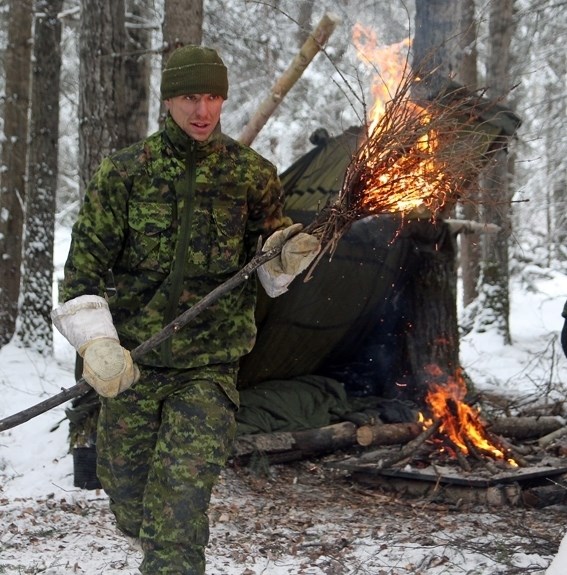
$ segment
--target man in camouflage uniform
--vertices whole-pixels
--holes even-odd
[[[139,570],[146,575],[203,575],[209,527],[207,513],[212,488],[229,455],[235,430],[235,413],[239,402],[236,381],[239,358],[250,351],[255,341],[255,280],[251,280],[232,290],[156,349],[133,364],[129,351],[152,336],[240,269],[253,254],[259,237],[267,237],[265,249],[283,244],[282,253],[257,272],[269,295],[276,296],[314,259],[320,246],[316,238],[298,231],[282,213],[282,189],[274,166],[255,152],[224,135],[220,129],[220,112],[228,91],[227,69],[215,50],[190,45],[176,50],[166,64],[160,89],[169,113],[162,130],[104,160],[89,184],[81,211],[73,229],[62,294],[65,303],[53,312],[54,323],[84,359],[83,377],[102,396],[97,435],[97,474],[107,494],[120,531],[140,540],[145,556]],[[115,295],[104,298],[109,276],[115,286]]]

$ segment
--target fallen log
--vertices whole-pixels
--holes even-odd
[[[295,460],[312,455],[319,455],[347,448],[356,444],[356,424],[349,422],[342,422],[319,428],[298,431],[251,434],[237,437],[234,444],[233,451],[235,459],[245,459],[254,454],[264,455],[272,462],[279,462]]]
[[[233,449],[234,457],[238,459],[247,457],[253,454],[263,454],[272,462],[279,462],[295,460],[307,456],[325,454],[354,446],[379,445],[383,446],[405,444],[419,436],[422,428],[416,423],[410,422],[406,423],[384,424],[376,426],[377,432],[371,424],[358,427],[352,422],[347,421],[319,428],[306,430],[286,432],[263,433],[243,435],[236,438]],[[366,444],[359,439],[362,432],[362,436],[368,433],[373,438],[371,443]]]
[[[406,422],[408,423],[384,424],[369,424],[363,425],[357,429],[356,434],[357,443],[361,446],[403,444],[415,439],[422,431],[422,426],[415,422]]]
[[[563,426],[559,428],[544,436],[539,438],[538,445],[543,448],[546,448],[553,444],[556,441],[564,437],[567,433],[567,426]]]
[[[564,423],[560,418],[553,416],[527,416],[523,417],[510,417],[496,418],[487,422],[487,429],[494,434],[517,439],[531,439],[541,437],[551,433],[563,427]]]

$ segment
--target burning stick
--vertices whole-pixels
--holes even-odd
[[[383,114],[369,127],[366,137],[353,157],[348,167],[343,185],[335,202],[324,210],[308,230],[319,237],[324,247],[312,269],[325,253],[333,253],[339,240],[355,221],[374,214],[398,213],[403,219],[426,218],[433,221],[447,213],[458,199],[465,198],[471,183],[485,167],[488,153],[493,137],[479,129],[481,98],[456,90],[448,95],[441,95],[429,101],[418,103],[410,100],[412,87],[420,81],[415,74],[409,74],[401,82],[391,101],[385,105]]]
[[[378,468],[383,469],[388,468],[397,463],[411,456],[415,451],[418,448],[430,438],[438,431],[441,424],[440,419],[434,422],[417,437],[403,446],[398,452],[391,456],[380,460],[378,463]],[[372,458],[372,453],[367,453],[362,458],[366,460]]]

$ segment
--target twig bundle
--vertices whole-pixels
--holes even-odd
[[[385,111],[368,130],[366,137],[357,150],[348,166],[343,185],[336,201],[321,212],[309,230],[320,238],[323,248],[322,253],[333,252],[338,242],[354,221],[376,214],[398,213],[404,218],[426,217],[433,220],[465,194],[466,189],[486,164],[486,153],[490,144],[486,134],[480,129],[478,109],[480,98],[466,93],[461,89],[420,103],[409,98],[420,81],[416,74],[407,74],[390,101],[386,104]]]

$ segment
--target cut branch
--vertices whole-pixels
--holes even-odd
[[[242,144],[250,145],[284,98],[303,73],[312,60],[326,43],[340,20],[335,14],[325,14],[315,30],[307,39],[290,65],[273,87],[269,97],[261,103],[257,111],[244,129],[239,139]]]

